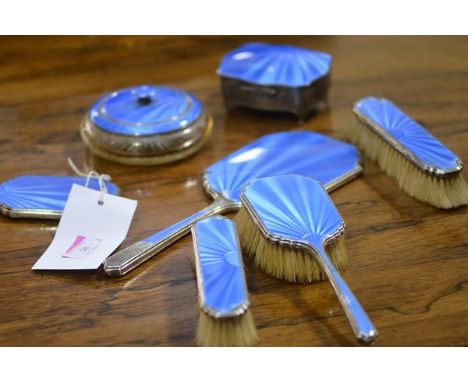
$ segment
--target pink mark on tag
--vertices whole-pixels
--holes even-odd
[[[67,258],[78,258],[76,259],[82,258],[88,255],[97,248],[98,248],[102,241],[101,239],[92,238],[88,238],[82,235],[78,235],[75,239],[72,244],[62,257]]]

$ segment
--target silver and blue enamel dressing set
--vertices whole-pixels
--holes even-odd
[[[329,279],[357,340],[369,344],[377,338],[378,332],[353,293],[340,274],[347,267],[348,259],[344,240],[345,224],[328,193],[346,184],[361,174],[359,155],[355,145],[390,176],[396,179],[401,189],[414,198],[440,208],[448,209],[468,204],[468,188],[461,173],[463,166],[461,160],[418,123],[388,100],[369,97],[358,101],[354,106],[355,122],[346,131],[351,144],[309,131],[279,132],[262,136],[206,168],[202,175],[204,189],[214,199],[210,206],[111,255],[103,264],[104,272],[110,276],[123,276],[188,233],[192,233],[200,315],[196,336],[197,344],[205,346],[249,346],[258,338],[250,305],[242,255],[250,256],[254,264],[266,273],[289,282],[305,283]],[[81,136],[87,147],[95,154],[110,161],[135,165],[154,165],[181,160],[199,151],[210,138],[214,128],[213,121],[200,100],[186,91],[164,86],[144,85],[114,91],[97,100],[84,117],[81,127]],[[332,58],[329,54],[293,46],[249,43],[225,54],[218,68],[224,102],[227,108],[244,107],[271,112],[287,112],[304,119],[325,109],[330,82]],[[12,218],[59,219],[73,184],[81,184],[97,190],[104,185],[97,178],[34,175],[17,177],[0,184],[0,212]],[[105,180],[106,191],[117,196],[119,189],[112,182]],[[219,215],[236,211],[234,221]]]

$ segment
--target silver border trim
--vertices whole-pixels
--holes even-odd
[[[215,319],[220,319],[238,317],[244,314],[250,306],[250,302],[248,296],[248,291],[244,269],[244,267],[240,243],[235,223],[230,219],[223,216],[216,216],[214,217],[209,217],[198,221],[192,226],[191,230],[193,241],[195,265],[197,280],[198,297],[199,307],[204,312]],[[222,313],[206,305],[203,284],[203,279],[199,261],[198,242],[196,234],[196,225],[198,223],[211,218],[216,218],[229,221],[233,224],[240,263],[242,268],[243,280],[244,288],[246,292],[246,302],[241,304],[230,311],[225,313]]]
[[[252,182],[248,182],[243,188],[241,192],[241,202],[243,207],[245,207],[247,212],[252,219],[254,223],[260,230],[263,236],[268,240],[276,244],[306,251],[315,250],[308,241],[285,239],[278,235],[269,233],[265,225],[252,206],[245,195],[246,190]],[[338,214],[343,222],[334,233],[328,236],[323,243],[324,247],[331,241],[344,234],[346,225],[339,211],[337,210]],[[335,205],[329,194],[327,189],[319,182],[311,178],[301,176],[304,178],[313,180],[319,183],[325,191],[331,203],[335,206]]]
[[[63,210],[57,210],[35,209],[18,209],[12,208],[4,204],[0,204],[0,214],[10,218],[26,218],[39,219],[56,220],[60,220],[63,212]],[[121,189],[116,185],[116,193],[111,195],[119,196]]]
[[[453,176],[460,172],[463,168],[463,163],[459,157],[457,157],[457,166],[449,170],[444,170],[440,168],[428,166],[422,162],[409,150],[403,146],[384,129],[358,110],[356,104],[353,108],[353,112],[358,120],[360,122],[369,128],[393,148],[401,154],[408,160],[422,171],[432,176],[443,177]]]

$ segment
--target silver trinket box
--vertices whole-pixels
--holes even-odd
[[[220,77],[224,101],[227,108],[241,106],[260,110],[282,112],[290,112],[297,115],[300,119],[304,119],[311,114],[318,112],[326,108],[330,77],[332,58],[330,54],[287,45],[277,45],[262,43],[247,43],[225,55],[220,64],[217,71]]]

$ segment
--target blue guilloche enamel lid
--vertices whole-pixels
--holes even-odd
[[[278,45],[263,43],[247,43],[225,55],[217,71],[220,76],[236,79],[260,85],[298,87],[310,86],[313,82],[325,76],[330,72],[332,60],[331,55],[323,52],[310,50],[299,47],[287,45]]]
[[[202,115],[203,109],[201,102],[190,93],[170,87],[149,85],[143,85],[117,90],[99,99],[92,107],[89,112],[89,118],[94,125],[107,132],[116,134],[132,136],[145,136],[168,133],[188,127]]]

